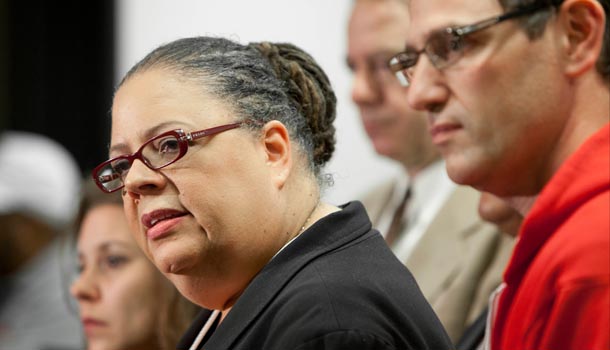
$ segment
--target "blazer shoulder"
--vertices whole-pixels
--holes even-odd
[[[384,211],[385,211],[395,189],[398,184],[398,179],[392,178],[377,184],[357,197],[357,198],[364,206],[371,219],[372,223],[375,225]]]

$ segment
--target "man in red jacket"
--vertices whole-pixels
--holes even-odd
[[[448,173],[453,181],[496,194],[508,200],[526,216],[512,257],[504,276],[504,283],[493,298],[489,320],[491,327],[487,340],[492,349],[575,349],[610,349],[610,289],[610,124],[610,36],[608,22],[610,3],[604,0],[411,0],[410,7],[412,20],[404,51],[394,56],[390,63],[398,78],[407,88],[407,99],[412,107],[428,112],[429,131],[445,159]]]

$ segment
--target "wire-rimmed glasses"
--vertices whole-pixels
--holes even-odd
[[[542,1],[507,12],[501,15],[492,17],[472,24],[456,27],[450,27],[432,32],[428,38],[423,49],[417,50],[410,48],[393,56],[388,63],[390,69],[396,77],[402,86],[409,86],[413,78],[414,70],[420,55],[424,52],[432,64],[435,68],[441,70],[453,64],[462,57],[464,49],[465,43],[464,37],[507,20],[534,13],[552,6],[556,6],[562,1],[552,1],[551,3]]]
[[[189,133],[185,132],[181,129],[171,130],[158,135],[148,140],[134,153],[130,155],[123,155],[113,158],[102,163],[93,169],[92,176],[95,182],[100,189],[105,192],[110,193],[114,192],[124,187],[124,180],[135,159],[142,161],[149,168],[153,170],[157,170],[165,167],[175,162],[184,156],[188,149],[190,142],[200,138],[217,134],[222,132],[240,127],[245,122],[241,121]]]

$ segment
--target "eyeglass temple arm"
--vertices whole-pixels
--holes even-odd
[[[523,7],[486,20],[469,25],[457,28],[448,28],[449,31],[458,35],[465,35],[473,32],[478,31],[495,24],[509,19],[521,16],[526,14],[535,12],[544,8],[551,6],[555,6],[563,2],[561,1],[553,1],[549,3],[542,2]]]
[[[204,137],[209,136],[228,130],[239,127],[243,122],[242,121],[238,122],[219,126],[204,130],[188,133],[184,136],[188,141],[192,141]]]

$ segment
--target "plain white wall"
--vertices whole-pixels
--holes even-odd
[[[314,57],[329,76],[336,93],[338,101],[337,119],[335,124],[337,131],[337,143],[334,155],[325,172],[333,175],[335,182],[323,195],[324,200],[334,204],[341,204],[352,199],[376,183],[398,171],[395,164],[376,155],[361,126],[356,109],[350,98],[351,73],[345,65],[346,49],[346,27],[352,0],[309,0],[305,1],[285,0],[173,0],[117,0],[117,43],[118,81],[129,68],[150,51],[159,45],[183,37],[200,35],[223,36],[243,43],[258,41],[290,42],[304,49]]]

